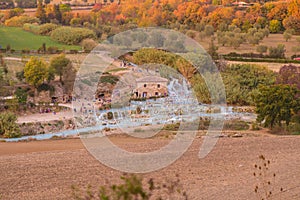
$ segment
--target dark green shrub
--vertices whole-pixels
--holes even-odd
[[[116,76],[110,75],[104,75],[106,76],[102,76],[101,75],[100,80],[101,83],[105,83],[116,84],[119,80],[120,79]]]
[[[224,125],[224,129],[227,130],[248,130],[249,128],[249,124],[248,126],[247,122],[235,120],[227,122]]]
[[[113,113],[112,112],[108,112],[107,114],[107,118],[110,120],[114,119],[113,118]]]
[[[51,46],[47,48],[47,52],[53,54],[60,52],[59,51],[57,47],[56,47]]]
[[[44,91],[48,91],[53,92],[55,91],[55,88],[52,86],[47,84],[43,84],[39,86],[38,85],[37,91],[38,89],[38,92]]]
[[[19,81],[23,81],[24,79],[24,70],[23,70],[19,72],[16,72],[16,76]]]
[[[269,70],[263,66],[247,64],[233,64],[226,68],[224,72],[222,72],[222,76],[226,91],[226,99],[227,103],[231,104],[246,105],[254,105],[253,95],[257,93],[259,86],[267,86],[271,85],[275,83],[275,73]]]
[[[16,92],[15,90],[15,95],[19,103],[26,103],[27,101],[27,91],[21,88],[17,88]]]
[[[30,53],[30,49],[26,48],[24,49],[22,49],[22,53],[25,54],[29,54]]]

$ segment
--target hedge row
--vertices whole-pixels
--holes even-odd
[[[264,58],[251,58],[241,57],[237,57],[223,56],[224,59],[232,61],[236,61],[249,62],[260,62],[277,63],[295,63],[300,64],[300,61],[287,59],[280,59]]]
[[[12,17],[12,18],[5,21],[5,25],[7,26],[14,27],[23,27],[24,24],[29,23],[39,23],[39,19],[35,17],[25,16],[14,16],[16,17]]]
[[[43,25],[39,25],[27,23],[23,25],[23,30],[31,32],[35,34],[42,35],[50,35],[52,31],[58,28],[59,26],[60,25],[50,23],[42,24]]]
[[[95,32],[89,29],[83,28],[64,27],[60,27],[52,31],[51,35],[51,39],[55,40],[55,41],[63,43],[69,45],[75,45],[79,44],[82,40],[89,38],[95,39],[96,37],[96,36]]]

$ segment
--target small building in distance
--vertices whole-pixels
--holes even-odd
[[[232,5],[235,6],[239,7],[240,8],[247,8],[253,5],[253,4],[248,3],[241,1],[235,1],[237,2],[233,2]]]
[[[168,79],[163,78],[158,76],[145,76],[147,77],[143,77],[136,80],[137,86],[135,90],[133,90],[133,98],[144,98],[159,97],[163,97],[168,95],[168,88],[167,90]]]

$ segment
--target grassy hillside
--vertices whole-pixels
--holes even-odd
[[[35,35],[35,34],[28,32],[25,31],[20,28],[10,27],[1,27],[0,25],[0,47],[1,45],[4,49],[8,44],[12,47],[10,48],[16,50],[28,49],[33,50],[37,50],[41,47],[43,43],[45,43],[47,48],[51,46],[54,46],[60,49],[73,50],[78,50],[82,49],[78,46],[67,45],[61,44],[51,40],[50,37],[46,36]]]

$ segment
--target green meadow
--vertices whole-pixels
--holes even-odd
[[[10,45],[11,49],[18,50],[28,49],[31,50],[37,50],[41,47],[43,43],[45,43],[47,48],[51,46],[56,47],[61,50],[80,50],[81,48],[80,46],[70,45],[65,45],[54,41],[48,36],[44,36],[36,35],[32,33],[22,30],[22,28],[12,27],[1,27],[0,25],[0,46],[5,49],[7,45]]]

